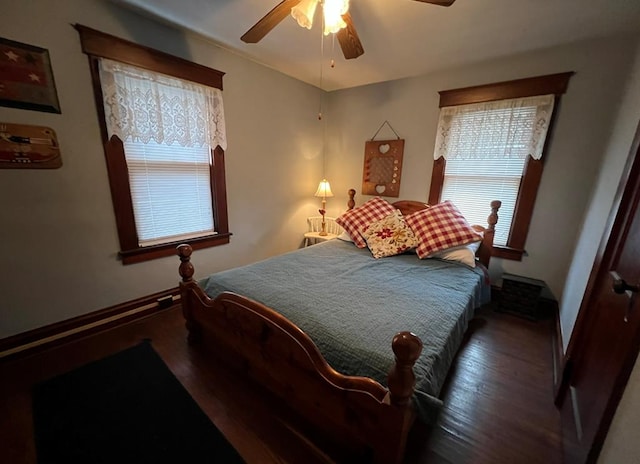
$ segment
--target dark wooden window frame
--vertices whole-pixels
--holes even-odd
[[[215,234],[197,238],[144,247],[140,247],[136,230],[127,165],[122,141],[115,135],[109,139],[106,126],[102,91],[98,69],[99,58],[106,58],[215,88],[222,90],[222,80],[224,73],[111,35],[80,25],[74,25],[80,36],[83,53],[88,54],[106,159],[112,197],[121,250],[119,254],[124,265],[176,254],[175,249],[179,243],[188,243],[195,249],[215,246],[229,243],[230,235],[228,221],[224,159],[224,150],[218,146],[211,150],[212,160],[210,172]]]
[[[536,160],[529,156],[525,166],[519,190],[509,237],[506,246],[494,245],[492,255],[501,258],[520,261],[525,253],[525,246],[538,189],[542,174],[546,151],[552,138],[554,124],[560,102],[560,96],[566,92],[569,80],[573,72],[561,73],[464,88],[444,91],[439,91],[440,97],[439,108],[445,107],[541,95],[555,94],[555,105],[541,159]],[[437,204],[440,200],[444,179],[446,160],[442,157],[434,161],[429,197],[429,204]]]

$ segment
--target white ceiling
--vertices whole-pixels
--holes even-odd
[[[325,38],[322,85],[320,85],[321,53],[321,33],[317,24],[311,31],[299,27],[293,18],[287,17],[257,44],[246,44],[240,40],[241,35],[281,1],[274,0],[112,0],[118,3],[201,34],[227,49],[298,79],[329,91],[423,74],[467,63],[510,55],[594,37],[623,33],[640,34],[640,0],[458,0],[449,8],[407,0],[351,0],[350,12],[366,53],[355,60],[344,60],[337,40],[332,54],[332,39]],[[330,70],[328,63],[333,55],[336,67]]]

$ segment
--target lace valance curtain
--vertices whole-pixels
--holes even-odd
[[[218,89],[160,74],[106,59],[100,59],[99,69],[103,92],[106,125],[109,137],[116,135],[123,141],[130,140],[136,142],[148,143],[152,141],[159,144],[202,147],[208,144],[212,149],[219,145],[223,150],[227,148],[222,92]]]
[[[535,159],[540,159],[554,106],[554,95],[546,95],[523,98],[495,101],[483,103],[445,107],[441,108],[437,131],[434,159],[442,157],[446,159],[497,159],[512,158],[523,159],[530,155]]]

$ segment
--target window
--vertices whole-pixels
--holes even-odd
[[[502,200],[494,243],[493,256],[520,260],[524,252],[524,247],[542,170],[544,150],[553,119],[553,111],[559,100],[559,95],[565,92],[571,72],[483,86],[440,92],[440,115],[434,153],[435,158],[429,200],[430,204],[451,199],[471,223],[485,223],[490,201]]]
[[[224,166],[225,131],[221,90],[223,73],[77,25],[84,52],[89,55],[100,116],[111,189],[123,263],[127,264],[174,254],[177,243],[190,243],[195,249],[229,243]]]
[[[140,247],[215,234],[210,186],[210,146],[197,146],[163,145],[152,142],[147,143],[128,141],[123,144],[127,163],[134,213]]]

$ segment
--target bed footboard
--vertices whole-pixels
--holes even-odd
[[[224,360],[229,361],[289,405],[297,415],[306,421],[332,443],[344,449],[350,449],[354,455],[371,457],[372,463],[399,464],[403,457],[408,433],[416,416],[411,399],[414,392],[415,378],[413,367],[422,350],[422,343],[418,337],[408,332],[398,333],[391,342],[396,361],[389,373],[388,390],[373,379],[342,375],[330,367],[308,335],[280,314],[258,302],[230,292],[224,292],[214,299],[208,297],[193,278],[194,268],[190,261],[192,250],[189,245],[179,245],[178,252],[181,261],[179,272],[182,278],[180,285],[183,312],[189,334],[189,342]]]

